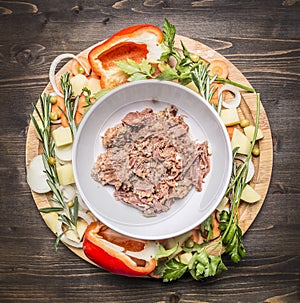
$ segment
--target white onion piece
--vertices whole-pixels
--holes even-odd
[[[251,159],[249,159],[248,166],[248,171],[245,182],[248,183],[250,182],[254,175],[255,171],[254,165]],[[242,155],[237,155],[235,158],[243,162],[245,162],[246,158],[246,156]]]
[[[237,108],[240,104],[241,100],[241,96],[240,92],[238,88],[234,86],[229,84],[225,84],[219,89],[218,93],[218,97],[222,96],[222,92],[224,91],[228,91],[232,93],[235,96],[233,101],[229,103],[222,101],[222,106],[229,109],[230,108]]]
[[[69,245],[76,248],[82,248],[83,244],[83,241],[79,242],[76,242],[68,238],[66,233],[61,237],[61,241],[68,245]],[[78,213],[78,218],[80,218],[84,220],[88,225],[95,220],[88,214],[84,212],[80,211]],[[59,219],[58,221],[57,226],[57,234],[59,235],[63,233],[63,228],[62,230],[63,221],[62,223]]]
[[[64,146],[58,146],[60,147],[55,146],[54,151],[55,149],[55,155],[58,159],[59,160],[64,162],[73,160],[72,159],[72,148],[73,144],[69,144]]]
[[[64,202],[66,202],[66,203],[71,201],[75,199],[76,193],[75,188],[71,185],[67,185],[65,186],[61,186],[61,189],[63,197]]]
[[[154,258],[157,252],[158,248],[158,243],[151,241],[147,241],[144,248],[142,251],[135,252],[133,251],[126,251],[126,254],[132,257],[143,260],[148,261],[152,258]]]
[[[78,198],[78,201],[80,208],[86,211],[88,210],[88,208],[86,204],[85,204],[78,191],[75,185],[76,190],[76,194]]]
[[[38,155],[32,159],[27,170],[27,182],[31,189],[33,191],[37,193],[46,193],[51,191],[51,189],[46,181],[48,178],[44,170],[45,170],[42,155]]]
[[[85,67],[81,60],[77,58],[74,54],[68,53],[64,53],[66,54],[62,54],[56,57],[51,64],[49,71],[49,76],[50,82],[53,88],[53,89],[58,96],[64,97],[57,86],[55,79],[55,73],[57,65],[63,60],[69,58],[71,58],[77,60],[82,67],[83,67],[85,72],[88,74],[89,74],[89,72]]]
[[[101,243],[102,242],[108,247],[112,249],[125,254],[128,256],[147,261],[155,257],[156,254],[158,249],[158,243],[151,241],[146,242],[143,250],[136,252],[127,250],[123,247],[116,244],[110,242],[104,239],[100,239]],[[136,261],[131,260],[132,264],[136,266]]]

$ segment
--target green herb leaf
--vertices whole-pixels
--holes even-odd
[[[178,249],[179,243],[176,243],[178,244],[173,247],[169,249],[165,249],[165,247],[163,245],[159,244],[158,249],[158,250],[155,256],[156,260],[158,260],[162,258],[166,258],[170,256]]]
[[[211,214],[205,221],[201,223],[201,231],[207,235],[205,241],[205,242],[209,242],[213,237],[213,219]]]
[[[47,207],[43,208],[40,208],[39,211],[43,213],[58,212],[63,211],[63,208],[59,207]]]
[[[139,72],[137,73],[135,73],[131,75],[128,79],[128,81],[132,82],[135,81],[141,80],[145,80],[149,77],[147,75]]]
[[[208,255],[205,247],[204,247],[198,252],[194,253],[194,254],[188,265],[188,269],[193,278],[197,280],[203,279],[212,276],[214,276],[223,271],[227,269],[222,260],[221,256],[212,256]]]
[[[99,99],[100,98],[110,91],[109,89],[105,88],[100,91],[94,94],[93,96],[95,99]]]
[[[135,73],[140,72],[140,67],[138,63],[133,60],[128,58],[127,60],[122,60],[114,62],[121,70],[129,75],[131,75]]]
[[[174,48],[175,39],[176,29],[174,25],[172,25],[165,17],[164,22],[162,29],[164,37],[163,46],[164,46],[164,50],[161,56],[160,60],[163,61],[167,62],[172,55],[176,57],[180,56]]]
[[[175,260],[176,259],[171,259],[164,264],[164,268],[162,278],[163,278],[163,282],[168,282],[176,280],[183,276],[183,275],[186,271],[188,267],[184,264]]]

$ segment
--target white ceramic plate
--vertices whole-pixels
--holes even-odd
[[[125,235],[141,239],[154,240],[169,238],[189,231],[204,221],[215,209],[221,200],[227,188],[231,174],[232,162],[231,146],[226,129],[216,112],[206,101],[193,91],[181,85],[169,81],[146,80],[122,85],[108,93],[96,102],[88,112],[82,121],[78,130],[73,147],[73,168],[75,181],[81,196],[91,211],[98,219],[111,228]],[[174,104],[179,109],[178,114],[186,114],[185,122],[189,125],[191,135],[200,142],[208,140],[212,148],[211,163],[211,172],[206,176],[201,193],[193,189],[184,199],[176,200],[167,212],[159,214],[155,217],[146,217],[138,210],[114,199],[113,194],[114,189],[110,186],[103,186],[91,178],[91,171],[98,155],[105,151],[101,141],[101,137],[108,127],[112,127],[119,123],[128,112],[141,110],[147,107],[151,108],[156,112]]]

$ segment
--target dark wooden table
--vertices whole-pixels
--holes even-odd
[[[33,1],[0,1],[0,97],[1,107],[0,150],[0,194],[0,302],[198,302],[299,302],[299,203],[300,199],[299,176],[299,124],[300,24],[300,4],[299,0],[207,1],[168,0],[76,1],[50,1],[37,0]],[[178,34],[197,40],[217,50],[237,66],[261,95],[263,104],[268,116],[272,131],[274,150],[273,174],[268,194],[262,209],[244,238],[248,256],[235,266],[225,258],[229,271],[203,282],[197,282],[187,276],[174,283],[166,284],[156,280],[127,278],[113,275],[82,260],[61,244],[58,253],[54,252],[54,236],[44,223],[37,210],[26,182],[25,159],[25,139],[32,106],[48,82],[48,70],[51,62],[59,54],[66,52],[77,53],[95,43],[106,38],[121,28],[140,23],[151,23],[161,27],[165,16],[176,26]]]

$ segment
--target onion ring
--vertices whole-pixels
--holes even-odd
[[[228,91],[232,93],[235,97],[233,101],[229,103],[222,101],[222,106],[229,109],[232,108],[237,108],[240,104],[241,100],[241,96],[240,92],[238,88],[234,86],[229,84],[225,84],[219,89],[218,94],[219,99],[221,95],[222,98],[222,92],[224,91]]]
[[[65,59],[70,58],[77,60],[82,67],[83,67],[85,72],[88,74],[89,74],[89,72],[83,64],[80,59],[79,59],[73,54],[69,53],[65,53],[58,56],[52,61],[49,71],[49,76],[50,82],[56,94],[61,97],[64,97],[64,95],[62,94],[57,86],[55,79],[55,71],[57,66],[61,61]]]

